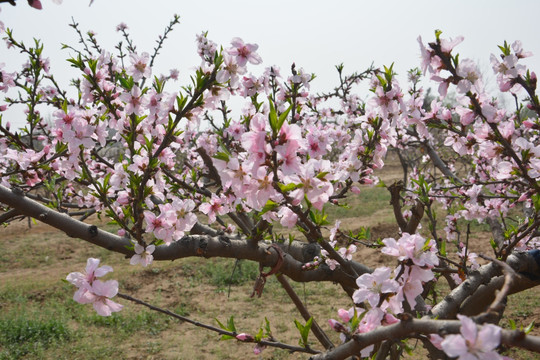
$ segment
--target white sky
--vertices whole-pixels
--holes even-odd
[[[121,38],[114,28],[122,21],[127,24],[140,52],[145,51],[152,52],[155,40],[176,12],[181,16],[181,22],[169,38],[153,73],[166,73],[173,68],[180,69],[181,83],[186,83],[192,68],[201,62],[196,54],[195,35],[203,31],[209,31],[209,38],[227,47],[233,37],[240,37],[246,42],[257,43],[264,62],[260,68],[277,64],[282,70],[282,75],[288,74],[291,62],[318,76],[312,86],[313,90],[329,90],[338,82],[334,65],[344,62],[346,71],[362,71],[373,62],[377,66],[395,64],[394,69],[403,76],[409,68],[419,66],[419,49],[417,38],[420,34],[425,41],[434,41],[434,29],[441,29],[444,37],[465,36],[465,42],[459,45],[460,59],[468,57],[477,61],[486,72],[491,70],[488,55],[500,53],[496,45],[520,39],[525,49],[536,55],[527,61],[533,70],[540,71],[540,28],[538,24],[540,1],[477,0],[363,1],[275,0],[271,1],[211,0],[200,1],[170,0],[95,0],[90,8],[87,0],[64,0],[63,5],[56,5],[50,0],[42,0],[44,9],[40,11],[31,8],[22,0],[15,8],[6,3],[1,5],[0,20],[15,32],[15,37],[29,43],[35,37],[42,39],[45,45],[45,54],[51,58],[52,70],[56,76],[62,75],[61,83],[67,84],[70,67],[64,60],[70,55],[67,50],[60,51],[61,42],[77,46],[77,36],[68,25],[73,17],[83,30],[93,30],[104,47],[112,51]],[[7,63],[7,70],[14,71],[20,60],[14,53],[0,46],[0,62]],[[10,112],[4,116],[14,123],[18,122]]]

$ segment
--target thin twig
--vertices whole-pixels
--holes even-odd
[[[118,297],[125,299],[146,307],[152,310],[159,312],[177,319],[191,324],[217,333],[221,335],[226,335],[236,337],[238,333],[229,331],[196,321],[168,310],[152,305],[144,301],[122,293],[117,293]],[[320,353],[320,351],[286,344],[280,342],[263,340],[259,341],[255,341],[254,339],[248,339],[244,340],[238,340],[243,342],[256,343],[265,346],[275,347],[288,350],[292,352],[300,352],[314,354]]]

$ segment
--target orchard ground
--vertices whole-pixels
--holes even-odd
[[[46,225],[25,220],[1,229],[0,246],[0,359],[251,359],[306,359],[308,354],[291,354],[283,350],[268,348],[259,356],[252,354],[253,344],[244,344],[235,340],[215,341],[220,336],[120,299],[113,299],[125,305],[124,310],[109,317],[100,317],[91,307],[76,303],[71,299],[76,288],[62,280],[70,271],[83,271],[88,257],[100,257],[102,264],[112,265],[115,271],[107,277],[119,280],[121,292],[201,322],[217,326],[216,318],[224,323],[233,315],[238,332],[255,334],[268,317],[275,339],[296,346],[299,335],[292,318],[305,323],[285,292],[274,278],[269,278],[261,298],[250,298],[259,265],[245,261],[240,262],[233,275],[234,259],[213,259],[191,258],[167,262],[156,262],[147,268],[131,266],[123,256],[70,237]],[[340,218],[339,208],[329,215],[330,220],[341,219],[341,230],[358,230],[362,226],[370,228],[372,240],[397,236],[397,231],[387,190],[379,187],[366,187],[354,198],[349,201],[354,218]],[[316,319],[337,345],[339,339],[326,322],[330,318],[337,318],[337,309],[350,307],[350,302],[333,283],[293,283],[294,287]],[[518,327],[540,322],[540,289],[534,288],[514,296],[500,325],[509,329],[507,317],[515,319]],[[381,254],[379,250],[360,246],[355,259],[371,267],[394,264],[395,259]],[[479,224],[472,230],[471,251],[491,255],[488,229]],[[379,175],[387,185],[402,177],[401,168],[394,162],[390,162]],[[506,354],[516,359],[540,359],[540,355],[521,351],[510,351]],[[409,341],[413,351],[410,359],[424,359],[424,349]],[[437,292],[442,297],[447,290],[441,279]],[[311,334],[309,339],[315,348],[321,348]],[[108,230],[115,230],[103,221],[102,226]],[[531,334],[540,335],[540,329],[535,328]]]

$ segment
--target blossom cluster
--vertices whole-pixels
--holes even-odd
[[[111,300],[118,292],[118,282],[115,280],[104,281],[97,279],[114,270],[109,266],[99,266],[100,260],[93,258],[88,258],[87,265],[84,273],[78,272],[71,272],[65,279],[78,288],[73,297],[76,302],[83,304],[87,304],[91,303],[98,314],[102,316],[109,316],[114,312],[119,312],[124,306]]]

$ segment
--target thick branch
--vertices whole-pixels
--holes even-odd
[[[153,254],[155,260],[173,260],[188,257],[216,257],[244,259],[255,261],[263,265],[272,267],[277,261],[278,255],[274,252],[267,253],[265,246],[255,246],[249,243],[247,239],[222,235],[213,236],[207,235],[188,235],[169,245],[161,245],[157,247]],[[0,185],[0,201],[24,215],[35,218],[64,232],[69,236],[79,238],[109,250],[130,256],[134,254],[126,247],[132,245],[130,240],[99,229],[95,226],[84,223],[46,207],[39,203],[28,198],[18,189],[11,190]],[[336,282],[346,287],[356,288],[355,278],[338,268],[332,272],[327,266],[322,266],[316,269],[307,271],[302,269],[303,264],[312,260],[318,252],[318,244],[309,244],[295,241],[290,244],[279,244],[285,253],[284,262],[280,271],[292,279],[299,282],[326,281]],[[372,272],[369,268],[361,264],[351,261],[349,263],[358,274]]]
[[[12,209],[0,215],[0,224],[7,222],[11,219],[21,214],[18,210],[14,209]]]
[[[490,263],[482,266],[478,270],[471,273],[468,279],[457,287],[438,304],[432,310],[432,316],[442,319],[448,319],[455,318],[458,313],[462,313],[471,315],[480,313],[486,309],[494,299],[495,291],[501,288],[504,282],[502,277],[498,278],[501,274],[501,269],[496,263]],[[514,253],[507,258],[507,264],[513,268],[516,272],[536,275],[540,274],[539,266],[531,252]],[[524,278],[516,280],[512,287],[511,294],[531,287],[539,284]],[[480,286],[489,284],[487,288],[479,291]]]
[[[309,359],[314,360],[340,360],[359,353],[364,348],[388,339],[394,339],[407,338],[414,334],[438,334],[442,336],[460,332],[461,322],[457,320],[438,320],[410,319],[410,320],[383,327],[380,327],[373,331],[367,333],[354,335],[353,339],[335,349],[314,356]],[[501,344],[515,347],[519,347],[536,352],[540,352],[540,337],[528,336],[519,331],[501,330]]]

